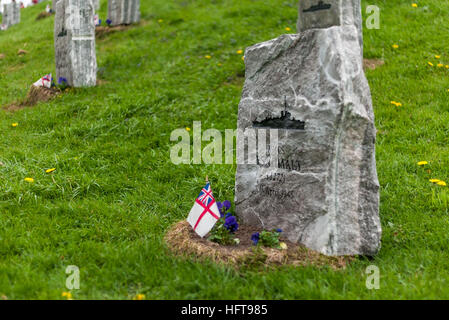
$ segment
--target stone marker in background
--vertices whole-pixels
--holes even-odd
[[[52,8],[53,12],[56,12],[56,3],[60,0],[52,0]]]
[[[21,13],[20,3],[16,0],[12,0],[14,1],[10,4],[13,4],[13,24],[18,24],[20,23]]]
[[[95,11],[96,11],[100,10],[100,0],[92,0],[94,7]],[[56,3],[60,0],[52,0],[52,8],[54,12],[56,9]]]
[[[96,13],[99,9],[100,11],[100,0],[93,0],[93,3],[95,11]]]
[[[361,49],[363,54],[363,41],[362,20],[362,16],[360,0],[301,0],[299,3],[299,16],[297,26],[298,33],[315,28],[327,28],[335,26],[348,26],[355,25],[358,31],[358,36]]]
[[[126,25],[140,22],[140,0],[108,0],[108,18],[111,22],[110,26]]]
[[[15,0],[13,0],[11,3],[3,5],[3,13],[2,24],[6,26],[6,28],[7,28],[13,25],[20,23],[20,4]]]
[[[55,26],[55,35],[54,33],[55,42],[56,79],[66,79],[68,86],[79,87],[96,86],[96,76],[97,68],[95,44],[94,8],[91,0],[58,0],[56,5]]]
[[[279,138],[275,141],[267,131],[270,142],[265,153],[259,150],[256,164],[237,164],[235,192],[236,213],[244,223],[266,229],[282,228],[289,241],[302,243],[307,247],[328,255],[375,255],[380,247],[381,228],[378,210],[379,202],[379,188],[375,158],[375,146],[376,132],[370,90],[363,71],[358,29],[356,25],[340,23],[346,19],[339,6],[340,1],[323,1],[332,6],[306,7],[300,14],[305,26],[309,23],[324,23],[320,28],[305,28],[300,34],[286,35],[248,48],[245,55],[246,79],[239,108],[238,130],[258,129],[258,143],[267,139],[259,133],[261,128],[275,130]],[[319,5],[319,1],[305,0],[301,3]],[[242,159],[241,151],[238,147],[238,158]]]

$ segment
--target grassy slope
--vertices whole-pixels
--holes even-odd
[[[414,9],[408,1],[369,1],[382,9],[381,30],[365,30],[365,57],[385,59],[386,65],[367,74],[371,87],[379,131],[377,148],[378,168],[381,185],[381,214],[384,231],[382,251],[373,261],[360,259],[345,271],[283,268],[263,273],[250,269],[239,272],[224,267],[175,259],[166,254],[162,240],[166,228],[186,215],[207,173],[214,182],[214,192],[219,199],[233,199],[234,166],[174,166],[169,162],[170,134],[174,128],[192,127],[192,121],[201,120],[204,128],[235,128],[245,65],[236,50],[276,37],[285,32],[285,27],[295,28],[296,15],[295,0],[276,1],[224,0],[144,1],[142,5],[143,25],[96,42],[100,76],[104,83],[100,87],[73,91],[52,102],[14,113],[0,112],[0,159],[5,165],[0,168],[0,293],[12,298],[60,298],[65,288],[65,269],[68,264],[81,267],[81,290],[73,292],[74,298],[129,298],[144,292],[149,299],[198,298],[210,299],[257,298],[449,298],[448,192],[428,183],[429,176],[449,180],[448,70],[428,67],[427,61],[435,62],[434,54],[442,54],[441,60],[449,65],[448,34],[449,4],[440,0],[417,1],[420,8]],[[6,59],[0,61],[0,106],[24,97],[30,84],[47,72],[54,71],[53,17],[35,23],[35,18],[46,4],[22,10],[22,23],[0,34],[0,53],[6,53]],[[365,288],[365,267],[374,263],[381,269],[381,290],[371,292]],[[430,160],[431,175],[415,164],[420,160]],[[43,170],[57,167],[53,180]],[[391,100],[400,101],[404,107],[396,108],[390,104]],[[30,52],[21,58],[16,55],[19,48]],[[35,184],[24,183],[24,177],[34,177]],[[400,49],[391,49],[396,42]]]

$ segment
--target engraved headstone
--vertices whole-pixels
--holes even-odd
[[[95,11],[96,11],[100,10],[100,0],[92,0],[94,7]],[[52,8],[54,12],[56,9],[56,3],[60,0],[52,0]]]
[[[6,28],[7,28],[13,25],[20,23],[20,4],[15,0],[13,0],[11,3],[3,5],[3,11],[2,24],[6,26]]]
[[[111,21],[110,25],[112,26],[123,25],[127,25],[140,22],[140,0],[108,0],[108,19]]]
[[[20,7],[20,3],[16,0],[15,0],[10,4],[13,4],[13,24],[17,24],[20,23],[20,12],[21,14]]]
[[[327,28],[335,26],[346,26],[355,25],[358,31],[359,43],[363,53],[363,42],[362,19],[361,7],[360,0],[299,0],[299,16],[297,26],[298,34],[308,29],[321,28]]]
[[[100,10],[100,0],[93,0],[93,2],[94,8],[96,12],[99,10]]]
[[[247,224],[266,229],[282,228],[289,241],[301,243],[312,249],[328,255],[375,255],[380,247],[381,228],[378,210],[379,204],[379,186],[376,169],[375,150],[376,130],[369,86],[364,74],[357,27],[353,25],[331,25],[344,18],[338,13],[337,17],[328,16],[326,27],[305,29],[301,34],[283,36],[248,48],[245,53],[246,79],[239,108],[238,129],[244,131],[257,130],[257,145],[262,141],[268,141],[268,147],[257,150],[257,163],[249,163],[245,157],[250,157],[250,150],[238,148],[237,158],[246,160],[237,164],[235,192],[236,214]],[[302,1],[313,5],[319,1]],[[264,136],[260,130],[270,130]]]
[[[97,63],[96,59],[95,42],[94,10],[92,0],[59,0],[56,5],[55,26],[55,32],[54,36],[55,42],[56,79],[60,80],[64,79],[69,86],[78,87],[96,86],[96,81]]]

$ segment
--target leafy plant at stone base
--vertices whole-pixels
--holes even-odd
[[[267,231],[265,230],[260,233],[258,232],[253,234],[251,238],[252,242],[253,241],[254,245],[262,245],[262,246],[274,248],[281,249],[280,240],[279,242],[280,235],[283,231],[280,229],[275,229],[277,230]]]
[[[62,91],[63,91],[67,88],[69,87],[68,83],[66,78],[62,77],[61,76],[58,80],[58,85],[56,87],[60,89]]]
[[[236,238],[234,233],[238,230],[239,226],[237,218],[227,211],[231,209],[231,202],[227,200],[223,202],[217,202],[217,205],[220,211],[221,216],[210,233],[208,240],[214,242],[218,243],[222,245],[236,245],[240,242],[238,238]]]

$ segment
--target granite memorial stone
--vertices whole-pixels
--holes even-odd
[[[297,26],[298,34],[308,29],[321,28],[328,28],[334,26],[347,26],[354,25],[357,29],[360,46],[363,54],[363,41],[362,16],[360,0],[301,0],[299,3],[299,16]]]
[[[7,28],[13,25],[20,23],[20,4],[15,0],[11,2],[11,3],[3,5],[3,13],[2,24],[6,26]]]
[[[91,0],[59,0],[56,5],[55,26],[55,32],[54,36],[55,40],[56,78],[58,81],[65,80],[69,86],[78,87],[87,87],[96,85],[96,77],[97,67],[95,43],[94,8]]]
[[[110,25],[112,26],[123,25],[127,25],[140,22],[140,0],[108,0],[108,19],[111,21]]]
[[[96,12],[99,10],[100,10],[100,0],[93,0],[93,2],[94,8]]]
[[[341,6],[330,7],[325,4],[339,4],[339,1],[301,1],[306,12],[300,11],[300,15],[319,15],[300,19],[305,25],[324,23],[318,27],[305,27],[300,34],[286,35],[248,48],[245,53],[246,79],[238,112],[238,128],[242,131],[250,129],[258,132],[262,129],[278,132],[276,141],[270,140],[264,155],[257,151],[257,162],[253,164],[239,162],[237,166],[235,193],[236,213],[244,223],[269,230],[279,228],[290,241],[299,243],[327,255],[375,255],[380,248],[381,230],[379,215],[379,188],[375,158],[375,146],[376,132],[370,90],[364,72],[359,40],[359,32],[355,24],[342,24],[346,19],[341,13]],[[242,152],[238,147],[237,159],[243,159]],[[256,137],[266,141],[268,134]]]

